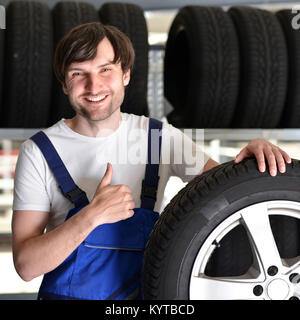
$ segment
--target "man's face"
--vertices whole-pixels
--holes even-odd
[[[74,62],[68,67],[65,84],[62,89],[68,96],[71,104],[76,113],[90,121],[101,121],[110,117],[115,111],[119,109],[123,101],[124,97],[125,86],[128,85],[130,78],[130,71],[123,73],[120,63],[114,64],[114,50],[109,40],[105,37],[99,44],[97,48],[97,56],[92,60],[81,62]]]

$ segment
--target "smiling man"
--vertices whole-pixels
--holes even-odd
[[[54,61],[55,73],[76,114],[73,119],[63,119],[24,142],[21,148],[15,173],[12,231],[13,235],[13,252],[15,267],[22,279],[28,281],[41,275],[45,275],[39,294],[39,299],[134,299],[140,297],[140,274],[144,248],[150,232],[158,217],[166,184],[170,176],[176,175],[188,182],[194,177],[186,174],[186,169],[193,164],[185,162],[175,163],[174,154],[179,151],[174,147],[167,148],[168,136],[179,140],[184,138],[194,151],[196,147],[192,139],[186,139],[181,131],[170,125],[146,117],[123,113],[120,108],[134,62],[134,51],[130,40],[116,28],[98,23],[89,23],[75,27],[61,39],[56,49]],[[253,155],[257,158],[260,170],[265,171],[265,157],[274,176],[278,167],[281,173],[285,171],[285,161],[291,162],[289,156],[283,151],[265,140],[257,139],[249,143],[237,157],[236,162]],[[141,163],[110,163],[130,132],[140,129],[144,132],[134,141],[128,141],[126,147],[131,151],[135,145],[148,146],[148,153],[143,154]],[[157,164],[147,163],[151,156],[151,129],[162,132],[158,150],[163,154],[168,150],[171,154],[169,163]],[[201,150],[199,158],[194,160],[200,163],[199,174],[219,164]]]
[[[58,51],[54,61],[56,74],[62,84],[63,90],[68,96],[71,104],[77,115],[72,119],[66,120],[66,124],[72,129],[88,136],[98,136],[103,127],[116,130],[121,120],[120,107],[124,98],[124,88],[128,85],[130,78],[130,71],[134,62],[134,51],[128,38],[124,37],[116,30],[107,28],[107,35],[97,44],[98,38],[94,44],[92,38],[90,45],[93,46],[92,52],[85,53],[74,51],[72,46],[70,46],[71,52]],[[119,36],[119,41],[118,46],[113,47],[112,43],[118,39],[113,39],[113,31]],[[83,37],[79,34],[76,45],[80,45]],[[81,29],[74,29],[74,33],[79,33]],[[95,55],[94,59],[90,59],[90,55]],[[61,56],[63,53],[65,57]]]

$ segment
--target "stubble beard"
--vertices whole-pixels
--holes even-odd
[[[84,105],[79,102],[75,102],[70,101],[73,109],[74,110],[76,114],[78,114],[83,117],[89,121],[95,122],[102,121],[107,119],[115,112],[119,109],[122,103],[124,98],[124,93],[123,96],[119,98],[117,102],[113,103],[113,101],[110,101],[108,108],[104,108],[107,110],[105,112],[104,109],[102,114],[101,112],[94,116],[92,112],[89,112],[89,107],[84,106]],[[101,108],[101,106],[99,107],[95,107],[97,108]],[[93,108],[92,106],[91,109]]]
[[[90,121],[96,121],[94,122],[106,120],[108,118],[119,108],[117,107],[113,108],[113,106],[111,103],[110,105],[106,112],[96,115],[92,115],[88,110],[88,109],[83,106],[79,104],[78,107],[78,109],[73,107],[74,111],[79,114],[83,117]]]

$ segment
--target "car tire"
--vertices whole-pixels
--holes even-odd
[[[283,294],[279,292],[271,292],[270,283],[276,279],[276,283],[282,284],[288,292],[280,298],[289,299],[294,297],[297,283],[291,279],[300,272],[299,255],[300,251],[299,230],[300,204],[300,161],[294,160],[288,165],[285,173],[278,173],[276,177],[270,176],[268,172],[260,173],[255,159],[246,159],[237,165],[232,161],[218,166],[195,178],[173,198],[161,215],[150,235],[145,252],[142,276],[142,289],[144,299],[258,299],[273,299]]]
[[[280,24],[273,13],[265,10],[247,7],[232,7],[227,11],[235,25],[238,36],[240,46],[241,64],[241,71],[239,95],[232,124],[233,128],[278,128],[285,101],[287,88],[288,64],[287,49],[283,32]]]
[[[9,3],[6,10],[5,61],[5,65],[4,100],[1,117],[2,126],[13,128],[39,128],[46,127],[50,105],[51,93],[52,58],[53,54],[53,34],[50,10],[47,5],[39,2],[31,1],[14,1]]]
[[[237,37],[235,29],[231,20],[223,9],[216,7],[187,6],[180,9],[172,23],[166,45],[164,63],[164,95],[175,110],[174,116],[170,116],[170,120],[182,118],[186,127],[201,128],[226,128],[230,126],[238,94],[239,72],[239,54]]]
[[[289,73],[288,84],[286,100],[280,124],[280,127],[285,128],[300,128],[300,93],[299,89],[300,85],[300,35],[299,30],[293,29],[291,23],[295,14],[292,13],[291,10],[281,10],[276,13],[276,16],[281,24],[285,35],[286,43],[288,50],[289,67],[288,72]]]

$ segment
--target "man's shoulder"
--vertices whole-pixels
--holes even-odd
[[[62,135],[66,133],[62,131],[65,126],[64,119],[62,119],[55,123],[51,126],[47,128],[43,129],[43,132],[49,136],[61,133]]]
[[[26,152],[32,153],[32,154],[37,152],[38,151],[39,153],[39,149],[38,147],[31,138],[29,138],[23,142],[20,150]],[[57,134],[60,130],[61,122],[62,120],[59,121],[50,127],[40,130],[43,131],[49,138],[53,135]]]
[[[122,119],[130,129],[131,128],[145,129],[148,127],[149,119],[150,118],[143,115],[137,115],[130,113],[126,113],[122,112]]]
[[[149,117],[142,115],[138,115],[131,113],[121,112],[122,118],[123,120],[128,121],[148,121],[149,119]]]
[[[130,126],[137,128],[144,129],[148,129],[149,125],[149,121],[152,117],[141,115],[137,115],[129,113],[126,113],[122,112],[122,119]],[[166,121],[158,119],[155,118],[155,119],[163,122],[163,127],[169,127],[169,125]]]

